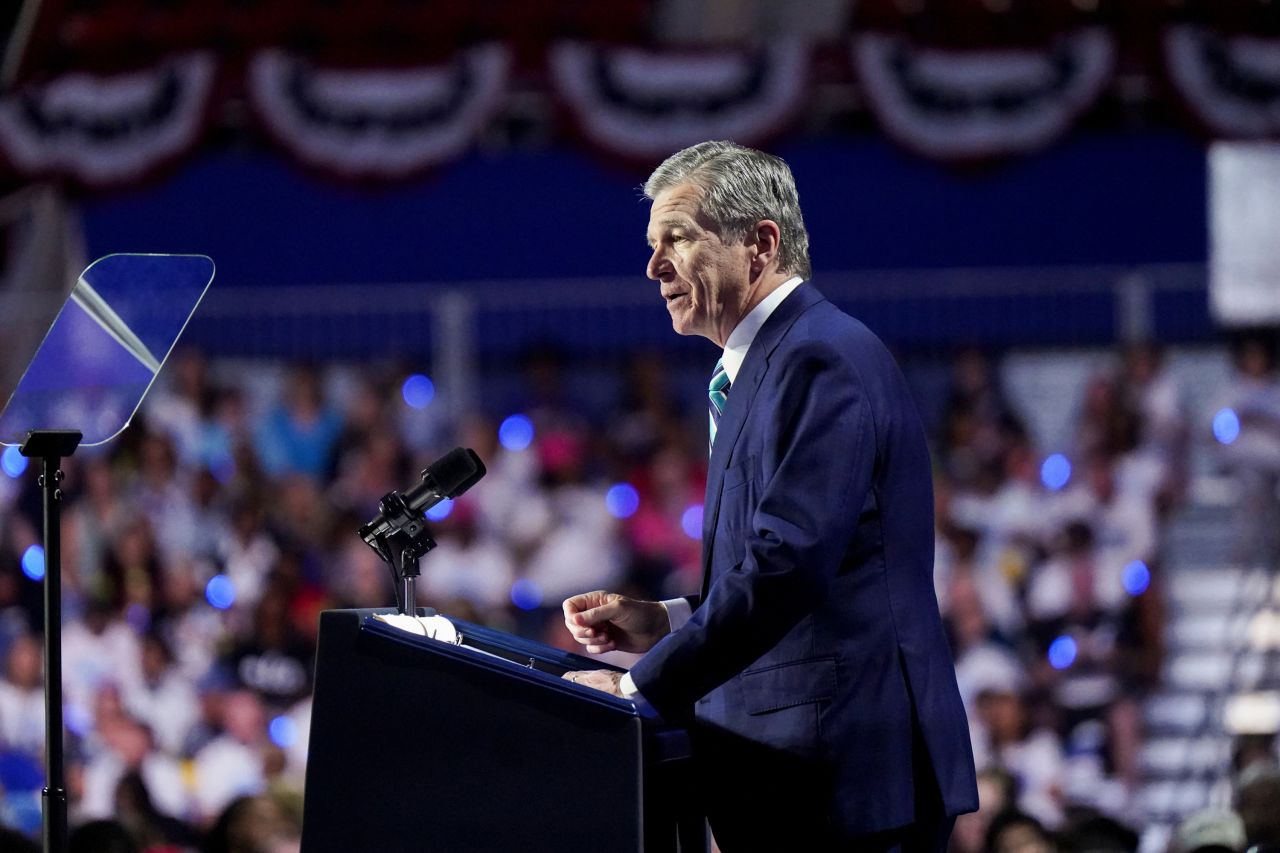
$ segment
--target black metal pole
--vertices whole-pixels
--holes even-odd
[[[46,761],[47,783],[43,791],[44,853],[62,853],[67,847],[67,796],[65,781],[62,705],[60,535],[60,507],[62,496],[60,485],[63,475],[58,456],[43,457],[40,479],[43,495],[43,512],[45,555],[44,601],[46,712]]]
[[[62,459],[72,454],[82,438],[79,431],[30,431],[20,449],[21,455],[41,459],[41,471],[38,482],[42,492],[45,564],[44,591],[44,659],[46,719],[46,785],[43,791],[43,829],[44,853],[66,853],[68,833],[68,808],[65,778],[64,740],[62,706],[60,519],[63,494],[60,486],[63,476],[60,465]]]

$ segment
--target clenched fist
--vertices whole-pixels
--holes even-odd
[[[586,646],[588,652],[595,654],[616,650],[637,653],[646,652],[664,636],[670,632],[670,622],[666,608],[661,602],[637,600],[614,593],[599,590],[573,596],[563,602],[563,612],[566,626],[577,642]]]

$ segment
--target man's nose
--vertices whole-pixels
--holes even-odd
[[[669,263],[660,247],[655,247],[652,252],[651,256],[646,267],[646,274],[649,279],[655,280],[659,280],[664,271],[669,267]]]

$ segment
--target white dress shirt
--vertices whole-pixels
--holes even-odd
[[[798,276],[794,276],[783,283],[767,296],[739,322],[727,339],[722,356],[722,363],[729,380],[731,389],[746,358],[747,352],[759,331],[774,311],[804,280]],[[671,633],[675,632],[687,622],[693,613],[687,598],[678,598],[660,602],[667,610]],[[619,688],[623,695],[643,710],[653,710],[637,688],[628,671],[623,675],[619,683]]]

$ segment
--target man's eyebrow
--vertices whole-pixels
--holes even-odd
[[[684,217],[667,217],[652,224],[659,227],[667,229],[691,227],[691,221]],[[650,237],[648,232],[646,232],[646,242],[651,248],[654,244],[654,240]]]

